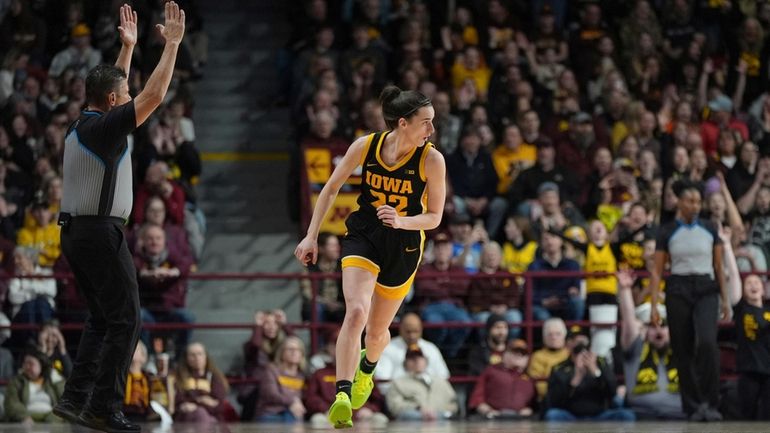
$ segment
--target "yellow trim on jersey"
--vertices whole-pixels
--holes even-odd
[[[368,136],[361,158],[360,163],[359,165],[363,166],[364,164],[370,148],[371,142],[372,142],[375,135],[375,133],[373,133]]]
[[[384,163],[380,156],[381,146],[384,141],[385,137],[391,132],[389,131],[383,134],[377,146],[375,153],[376,158],[380,165],[386,170],[391,172],[396,170],[401,167],[410,160],[416,151],[417,147],[413,148],[410,152],[398,161],[396,163],[394,166],[390,166]]]
[[[407,295],[412,286],[417,270],[421,261],[424,250],[425,232],[420,229],[420,248],[419,246],[420,254],[415,269],[409,278],[402,284],[398,286],[387,286],[377,282],[375,284],[375,293],[383,298],[390,300],[397,300],[404,299]]]
[[[425,163],[427,156],[430,151],[430,149],[433,145],[429,142],[425,142],[423,152],[420,159],[419,167],[419,171],[420,177],[423,182],[426,182],[427,178],[425,170]]]
[[[353,255],[342,257],[341,266],[343,269],[347,267],[355,267],[362,268],[369,271],[376,276],[380,271],[380,267],[368,258],[361,256]]]

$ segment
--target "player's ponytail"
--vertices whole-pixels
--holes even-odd
[[[380,101],[382,105],[383,116],[386,124],[389,129],[394,129],[398,126],[398,122],[400,118],[408,119],[412,116],[422,107],[432,105],[431,100],[421,93],[416,91],[403,91],[395,85],[389,85],[384,88],[380,95]]]

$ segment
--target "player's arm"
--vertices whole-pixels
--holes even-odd
[[[426,185],[428,197],[427,202],[427,210],[424,214],[406,217],[399,216],[393,207],[386,205],[378,207],[378,218],[386,224],[394,228],[409,230],[430,230],[436,228],[440,224],[444,209],[446,192],[446,169],[444,159],[440,152],[431,147],[425,161],[425,167]]]
[[[320,229],[320,225],[331,207],[341,187],[354,171],[361,163],[363,152],[367,142],[372,137],[368,136],[364,136],[355,140],[332,173],[329,179],[324,186],[317,199],[307,233],[306,238],[317,239]]]
[[[166,41],[159,63],[148,79],[144,89],[135,99],[134,103],[136,114],[136,125],[139,126],[145,122],[156,108],[162,103],[168,89],[173,73],[178,49],[184,34],[185,22],[185,14],[174,1],[165,4],[165,25],[157,24],[158,29]]]
[[[127,77],[129,76],[131,62],[133,50],[137,40],[137,13],[128,5],[123,5],[120,9],[120,26],[118,27],[121,43],[121,49],[115,65],[120,68],[125,72]]]

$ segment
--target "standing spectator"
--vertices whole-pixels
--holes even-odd
[[[620,272],[618,276],[619,303],[623,322],[621,337],[621,346],[624,356],[623,368],[625,380],[627,403],[639,419],[669,419],[680,420],[684,418],[679,390],[679,376],[673,361],[668,324],[664,322],[659,326],[650,326],[636,316],[632,292],[633,276],[627,272]]]
[[[523,317],[519,308],[520,300],[519,288],[514,278],[510,277],[496,277],[492,276],[501,272],[502,251],[498,243],[493,241],[485,244],[483,248],[480,272],[486,274],[488,278],[472,280],[468,290],[468,307],[473,316],[474,321],[484,323],[491,314],[503,315],[508,323],[516,325],[522,322]],[[511,334],[514,339],[520,334],[517,326]]]
[[[415,286],[413,303],[419,306],[422,318],[427,323],[456,322],[471,323],[471,318],[465,307],[465,302],[469,283],[467,279],[457,278],[451,273],[462,273],[463,269],[456,265],[452,265],[453,246],[450,237],[445,233],[438,233],[434,238],[434,259],[433,263],[422,266],[418,272],[441,273],[446,275],[434,278],[418,278],[415,282]],[[426,330],[425,335],[433,342],[449,357],[455,356],[459,351],[470,333],[470,329],[463,327],[453,328],[437,327]]]
[[[709,119],[701,124],[700,132],[703,142],[703,148],[709,156],[714,156],[717,152],[717,144],[720,132],[725,129],[736,129],[740,134],[742,140],[749,139],[748,128],[744,122],[739,120],[733,116],[733,104],[729,97],[721,94],[712,99],[708,104],[710,115]]]
[[[58,403],[64,388],[64,381],[52,382],[50,375],[50,366],[45,355],[34,349],[24,354],[22,366],[20,373],[9,381],[8,387],[5,393],[5,415],[7,420],[13,422],[21,422],[27,425],[56,422],[58,418],[52,413],[53,407]]]
[[[529,349],[526,342],[519,339],[509,341],[503,354],[501,362],[486,367],[477,381],[469,400],[469,408],[475,410],[477,414],[486,419],[518,419],[527,418],[532,415],[537,395],[534,381],[527,375],[526,370],[529,359]]]
[[[484,218],[486,222],[485,226],[490,237],[494,238],[503,221],[507,207],[507,203],[505,199],[496,195],[498,180],[491,157],[486,149],[481,148],[482,141],[478,131],[473,128],[465,132],[461,138],[460,147],[447,160],[447,169],[455,194],[452,198],[457,213],[469,215],[473,218]]]
[[[433,421],[447,419],[453,417],[458,410],[457,397],[453,388],[446,378],[428,373],[428,361],[419,348],[407,350],[403,362],[405,374],[394,379],[386,395],[386,400],[389,411],[396,419],[408,421]]]
[[[276,350],[273,362],[263,369],[260,379],[259,397],[255,411],[256,421],[263,422],[291,422],[302,421],[306,412],[302,394],[305,383],[305,370],[306,364],[304,343],[298,337],[290,336],[285,339]]]
[[[414,313],[407,313],[401,318],[399,326],[399,336],[392,339],[384,350],[375,373],[375,379],[382,381],[391,381],[405,374],[403,360],[408,350],[419,349],[428,362],[427,372],[432,376],[448,379],[450,375],[444,358],[436,345],[422,338],[422,323],[418,315]],[[380,384],[380,391],[387,392],[387,384]]]
[[[737,336],[736,366],[739,374],[738,385],[738,392],[743,418],[747,420],[770,420],[770,307],[763,305],[764,284],[759,275],[748,275],[743,282],[742,298],[739,288],[732,295],[735,315],[734,319]]]
[[[534,352],[531,357],[527,370],[527,374],[533,379],[538,381],[536,387],[539,399],[543,399],[546,395],[548,384],[545,380],[549,377],[553,368],[568,359],[570,354],[569,350],[566,346],[567,328],[563,320],[559,318],[551,318],[544,321],[542,330],[544,347]]]
[[[723,245],[712,222],[698,219],[701,206],[701,193],[698,187],[686,181],[677,181],[673,187],[677,200],[676,221],[671,221],[660,228],[656,242],[655,265],[649,284],[652,290],[651,307],[651,321],[655,327],[661,322],[657,308],[659,298],[659,284],[666,265],[670,263],[670,275],[666,280],[666,291],[665,302],[671,333],[671,341],[675,362],[679,375],[683,410],[691,421],[721,421],[723,416],[717,410],[719,395],[719,363],[717,341],[717,324],[720,314],[727,320],[732,316],[723,267]]]
[[[569,359],[555,367],[549,378],[548,385],[547,402],[548,408],[544,416],[545,421],[564,421],[587,420],[606,421],[610,420],[623,421],[634,421],[635,417],[632,411],[620,408],[616,409],[611,408],[612,400],[616,393],[616,381],[614,373],[605,360],[590,352],[588,345],[584,343],[578,343],[572,350]]]
[[[84,23],[80,23],[73,28],[71,32],[71,42],[69,46],[55,55],[52,60],[49,72],[50,76],[59,77],[67,69],[72,69],[78,77],[86,78],[87,72],[102,62],[102,56],[101,52],[91,46],[91,29]]]
[[[225,377],[210,357],[204,346],[200,343],[192,343],[184,349],[185,356],[178,367],[175,376],[176,395],[174,400],[175,406],[174,417],[175,421],[194,423],[198,425],[211,425],[225,420],[229,405],[226,400],[229,389],[229,385]]]
[[[558,315],[568,320],[581,320],[584,313],[585,303],[579,292],[580,282],[578,277],[536,278],[533,283],[533,314],[536,320],[545,320],[554,315]],[[580,266],[576,261],[564,257],[562,249],[564,243],[560,237],[544,232],[541,238],[542,256],[534,261],[529,267],[528,271],[580,271]]]

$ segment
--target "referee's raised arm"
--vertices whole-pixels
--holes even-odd
[[[184,34],[185,26],[185,14],[174,1],[165,3],[165,24],[156,26],[165,40],[165,46],[158,64],[150,76],[143,91],[138,94],[134,101],[137,127],[144,123],[151,114],[162,102],[165,96],[172,77],[178,49]]]

